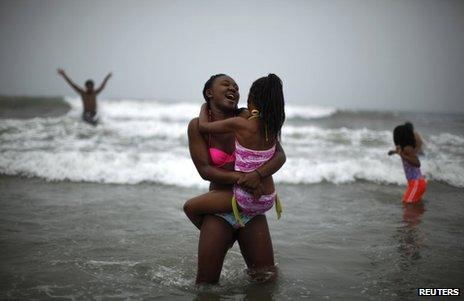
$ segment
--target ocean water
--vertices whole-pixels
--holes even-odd
[[[145,182],[191,187],[208,187],[198,175],[188,154],[186,128],[189,120],[198,115],[200,103],[171,103],[143,100],[100,100],[100,115],[102,122],[97,128],[80,122],[81,104],[79,98],[66,98],[65,103],[72,106],[68,113],[55,117],[40,117],[25,119],[0,119],[0,173],[7,175],[33,176],[52,181],[62,181],[134,184]],[[426,156],[422,158],[422,170],[429,180],[443,182],[456,187],[464,187],[464,115],[341,111],[335,108],[295,105],[286,105],[287,119],[282,131],[282,144],[287,156],[287,163],[275,176],[276,183],[299,184],[311,184],[325,182],[338,183],[349,183],[361,180],[377,183],[405,185],[400,159],[396,156],[388,157],[386,152],[393,147],[392,131],[395,126],[409,119],[424,138]]]
[[[0,299],[77,300],[416,300],[418,287],[464,287],[464,115],[443,114],[343,111],[335,108],[287,105],[287,122],[282,132],[282,143],[287,155],[287,163],[275,176],[284,211],[282,218],[277,221],[273,210],[267,214],[279,276],[274,283],[261,284],[250,281],[238,246],[234,245],[227,253],[219,285],[195,287],[196,259],[198,232],[185,217],[181,209],[184,201],[206,191],[208,185],[199,176],[190,160],[187,147],[186,124],[199,112],[199,103],[168,103],[144,100],[99,100],[102,124],[95,128],[80,121],[81,107],[79,98],[67,98],[62,101],[47,102],[49,107],[46,115],[25,103],[18,116],[13,108],[0,119],[0,289]],[[393,144],[391,134],[393,127],[407,120],[412,121],[425,140],[425,157],[421,158],[423,171],[430,182],[422,205],[402,207],[401,201],[405,180],[399,158],[386,156]]]

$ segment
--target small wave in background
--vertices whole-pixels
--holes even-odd
[[[187,125],[190,119],[198,115],[200,103],[170,103],[148,100],[99,100],[100,125],[96,127],[89,126],[81,121],[81,102],[79,98],[66,97],[64,101],[44,101],[52,115],[37,110],[39,99],[24,108],[22,117],[12,113],[2,114],[0,121],[0,174],[17,175],[43,178],[52,181],[65,181],[134,184],[146,182],[192,187],[208,187],[198,174],[189,156],[187,141]],[[286,109],[287,119],[282,131],[282,143],[287,156],[287,163],[274,177],[277,183],[310,184],[323,182],[348,183],[360,180],[384,184],[405,184],[402,166],[398,156],[387,157],[387,151],[393,147],[392,136],[393,127],[407,120],[412,121],[424,137],[426,157],[421,157],[423,171],[429,180],[441,181],[453,186],[464,187],[464,117],[460,115],[350,111],[343,111],[328,107],[287,104]]]

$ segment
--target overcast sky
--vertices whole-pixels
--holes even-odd
[[[109,70],[114,74],[103,96],[109,98],[144,98],[173,101],[200,101],[203,84],[214,73],[227,73],[237,81],[241,90],[243,104],[252,81],[270,72],[276,73],[283,79],[286,99],[289,103],[336,106],[342,108],[464,112],[464,1],[428,0],[405,1],[325,1],[43,1],[0,0],[0,95],[72,95],[72,91],[56,74],[56,67],[63,67],[80,85],[89,77],[99,82]]]

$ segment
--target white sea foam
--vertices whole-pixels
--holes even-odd
[[[289,118],[297,118],[310,119],[327,117],[336,113],[337,112],[336,108],[316,106],[300,105],[287,105],[285,109],[286,117]]]
[[[189,157],[166,152],[143,153],[129,152],[99,151],[86,152],[78,151],[57,152],[31,151],[19,153],[12,151],[4,152],[0,160],[0,172],[7,175],[22,175],[39,177],[54,181],[64,180],[108,183],[135,184],[147,181],[171,185],[192,186],[206,187],[206,182],[202,181],[195,169]]]
[[[79,98],[67,98],[73,109],[65,116],[49,118],[37,118],[21,120],[9,119],[0,120],[0,174],[32,176],[54,181],[62,180],[129,184],[153,182],[171,185],[206,188],[208,183],[199,176],[189,156],[187,142],[187,122],[198,114],[199,104],[177,103],[170,104],[158,102],[125,100],[115,101],[100,100],[102,124],[97,127],[86,125],[79,120],[81,107]],[[309,184],[322,182],[345,183],[361,180],[394,184],[406,184],[398,156],[389,157],[385,154],[392,145],[391,131],[382,130],[339,128],[323,128],[305,123],[298,125],[290,123],[285,125],[282,132],[282,139],[287,158],[286,164],[275,176],[275,180],[280,183]],[[427,157],[422,158],[422,171],[429,179],[442,181],[455,186],[464,187],[464,137],[447,133],[425,136]],[[324,109],[311,111],[311,107],[287,105],[287,116],[307,118],[330,116],[336,110]]]
[[[176,102],[170,103],[153,100],[140,100],[122,99],[120,100],[103,100],[99,101],[100,105],[100,115],[106,118],[125,119],[130,119],[135,118],[138,120],[142,119],[157,120],[162,119],[172,121],[187,121],[199,114],[201,102],[197,103],[191,102]],[[336,108],[311,105],[286,105],[286,115],[287,119],[296,118],[311,119],[327,117],[337,112]],[[74,115],[80,113],[81,99],[74,97],[66,97],[65,101],[70,104],[73,109],[70,113]],[[246,106],[246,102],[242,102],[239,106]]]
[[[106,261],[94,260],[90,260],[89,259],[88,264],[96,266],[126,266],[133,267],[138,264],[141,262],[125,260],[123,261]]]

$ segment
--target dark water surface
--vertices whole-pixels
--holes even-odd
[[[280,185],[278,189],[284,202],[284,217],[278,222],[272,210],[268,216],[279,272],[278,281],[270,284],[251,283],[245,273],[245,265],[236,244],[228,253],[219,286],[197,288],[194,284],[198,233],[182,214],[181,207],[184,201],[202,190],[152,184],[120,185],[62,182],[47,182],[38,178],[0,177],[0,299],[121,300],[125,299],[192,300],[288,300],[308,298],[315,300],[414,300],[417,287],[464,287],[464,190],[435,182],[431,183],[422,206],[403,207],[400,200],[404,187],[360,182],[339,185],[328,183],[309,185]]]

